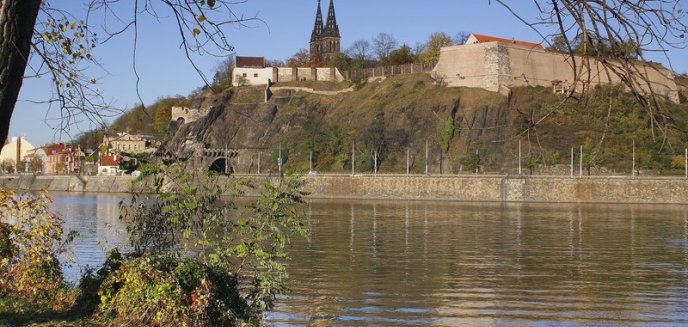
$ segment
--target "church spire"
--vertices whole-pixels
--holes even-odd
[[[330,0],[328,13],[327,22],[325,28],[325,34],[332,37],[339,37],[340,35],[339,28],[336,19],[334,3],[334,0]]]
[[[315,23],[311,38],[311,42],[318,40],[321,36],[323,32],[323,23],[321,7],[320,0],[318,0],[318,4]]]

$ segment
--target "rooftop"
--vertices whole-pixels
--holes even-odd
[[[537,48],[544,48],[542,44],[512,39],[501,38],[497,37],[490,36],[477,34],[470,35],[476,39],[477,43],[498,42],[515,44],[520,45]],[[472,38],[469,38],[465,44],[470,44]]]
[[[266,64],[266,61],[264,57],[248,57],[236,56],[235,61],[235,66],[241,68],[265,68]]]

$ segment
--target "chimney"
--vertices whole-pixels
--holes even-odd
[[[22,138],[20,137],[16,138],[15,139],[17,140],[16,151],[15,170],[15,174],[16,172],[18,174],[20,171],[21,151],[21,145]]]

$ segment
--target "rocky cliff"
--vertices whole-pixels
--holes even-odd
[[[321,172],[346,172],[351,170],[351,150],[355,148],[357,172],[372,172],[376,153],[378,166],[384,173],[405,173],[408,154],[412,173],[425,172],[425,153],[427,144],[429,172],[433,174],[473,171],[477,167],[484,172],[514,172],[518,164],[518,143],[522,143],[523,162],[530,169],[568,163],[570,148],[584,144],[592,160],[585,163],[593,168],[602,166],[625,169],[626,161],[630,161],[631,145],[634,139],[640,152],[644,151],[645,169],[670,169],[673,158],[681,153],[688,136],[686,106],[665,103],[661,114],[672,119],[663,121],[665,129],[650,128],[650,113],[635,103],[632,97],[613,89],[600,89],[581,99],[564,102],[547,87],[528,87],[516,89],[507,97],[480,89],[439,87],[437,81],[424,74],[414,74],[370,82],[351,92],[333,96],[289,91],[277,91],[269,102],[265,102],[263,88],[241,87],[215,93],[207,92],[193,101],[195,106],[210,109],[206,117],[194,123],[173,122],[160,151],[174,157],[189,158],[197,166],[209,166],[224,154],[216,151],[228,147],[232,171],[244,173],[256,173],[260,156],[262,173],[276,170],[277,149],[281,143],[286,171],[309,171],[309,153],[313,152],[314,169]]]

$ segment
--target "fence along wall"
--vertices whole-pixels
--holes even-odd
[[[571,58],[567,55],[515,44],[496,42],[465,45],[442,48],[439,61],[433,72],[444,78],[448,86],[478,87],[505,94],[511,87],[522,86],[541,86],[552,87],[556,81],[573,87],[574,77]],[[648,92],[652,89],[655,93],[666,96],[674,102],[678,102],[678,88],[670,71],[658,65],[638,62],[634,65],[640,75],[634,77],[641,90]],[[582,64],[584,59],[576,57],[578,76],[585,81],[590,74],[590,85],[579,84],[574,86],[579,90],[597,85],[621,84],[621,79],[611,71],[607,71],[603,65],[594,59],[590,59],[589,68]]]
[[[376,78],[417,73],[428,73],[432,72],[438,62],[427,62],[425,63],[415,63],[400,65],[389,66],[349,70],[344,72],[344,78],[348,80],[357,79],[372,79]]]

